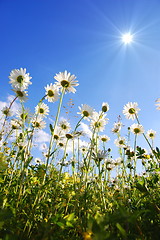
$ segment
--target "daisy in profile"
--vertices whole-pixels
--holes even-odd
[[[10,123],[13,130],[20,129],[21,125],[20,121],[19,121],[16,119],[12,119]]]
[[[131,119],[134,120],[140,109],[138,107],[138,103],[135,102],[131,103],[133,102],[129,102],[124,106],[123,111],[123,113],[127,119]]]
[[[54,102],[58,100],[59,96],[59,91],[56,85],[51,83],[50,85],[47,84],[46,88],[45,86],[46,94],[45,92],[46,98],[48,101],[49,102]]]
[[[12,90],[16,93],[16,95],[21,102],[24,102],[29,98],[27,97],[28,95],[27,91],[24,91],[18,88],[16,88]]]
[[[17,145],[19,149],[20,150],[24,150],[27,146],[27,142],[25,141],[19,141],[17,144]]]
[[[122,148],[126,147],[126,139],[124,137],[120,137],[114,141],[114,143],[117,147]]]
[[[9,84],[10,82],[12,86],[15,90],[15,88],[18,89],[16,88],[23,90],[27,89],[29,84],[33,84],[30,81],[31,78],[33,78],[29,76],[29,73],[26,73],[26,69],[20,68],[21,69],[16,69],[12,70],[9,77],[10,81]]]
[[[98,137],[100,138],[100,140],[104,143],[108,142],[110,139],[107,135],[102,135]]]
[[[117,158],[113,161],[113,162],[115,166],[116,166],[120,165],[123,161],[124,160],[120,157],[119,157]]]
[[[30,122],[32,122],[32,126],[36,129],[44,129],[46,126],[46,121],[45,123],[41,117],[36,117]]]
[[[62,119],[59,123],[58,125],[61,129],[62,130],[66,132],[67,132],[71,129],[70,124],[66,119]]]
[[[48,116],[49,111],[49,107],[47,106],[48,105],[42,102],[36,106],[35,109],[35,113],[40,116],[45,117],[46,117],[47,114]]]
[[[123,125],[122,122],[118,121],[119,122],[114,123],[114,126],[111,131],[113,132],[111,133],[119,133]]]
[[[16,113],[16,117],[20,119],[20,121],[27,122],[31,116],[30,112],[29,114],[29,109],[27,108],[25,109],[19,109]]]
[[[101,161],[107,158],[108,154],[109,153],[105,150],[98,150],[98,152],[96,153],[93,152],[92,155],[94,160],[99,162],[100,161]]]
[[[155,131],[151,129],[149,130],[148,130],[146,134],[147,138],[154,140],[152,139],[154,139],[156,135],[156,131]]]
[[[136,123],[132,124],[130,128],[131,132],[135,134],[136,135],[140,135],[144,133],[144,129],[142,125],[141,124],[137,124]]]
[[[109,104],[107,102],[103,102],[102,105],[102,112],[106,112],[109,111]]]
[[[57,126],[56,126],[54,130],[53,138],[57,141],[58,141],[64,137],[64,135],[65,137],[64,132],[61,127]]]
[[[13,112],[10,110],[11,109],[6,106],[4,107],[3,107],[1,111],[3,115],[4,116],[8,117],[13,116]]]
[[[88,120],[88,118],[90,118],[93,114],[94,111],[93,108],[86,104],[81,104],[81,108],[80,106],[78,107],[80,111],[81,112],[77,112],[77,114],[81,114],[81,116]]]
[[[60,141],[59,139],[57,144],[61,149],[65,149],[66,145],[66,141],[64,139],[60,139]]]
[[[105,128],[105,126],[108,122],[108,118],[105,118],[106,115],[104,113],[103,115],[98,113],[99,112],[94,112],[91,119],[90,127],[93,129],[95,129],[100,132],[103,132]]]
[[[75,75],[71,75],[70,73],[65,70],[64,72],[60,72],[53,77],[57,80],[56,86],[57,84],[58,88],[62,89],[60,90],[64,89],[68,92],[70,92],[75,93],[76,91],[77,90],[73,87],[75,87],[79,85],[77,80],[76,79],[75,81],[76,77]]]

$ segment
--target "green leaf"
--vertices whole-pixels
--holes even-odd
[[[127,235],[125,229],[118,223],[116,223],[116,226],[124,238],[127,238]]]
[[[64,223],[60,222],[56,222],[56,223],[59,227],[64,228]]]
[[[72,223],[71,225],[71,222],[67,221],[66,224],[67,227],[74,227]]]
[[[147,193],[148,191],[146,187],[144,187],[146,186],[139,183],[136,183],[136,187],[140,192],[144,192]]]
[[[54,130],[52,124],[49,124],[50,129],[51,133],[52,134]]]
[[[73,221],[74,219],[74,215],[75,217],[74,213],[72,213],[70,214],[65,216],[64,219],[66,219],[68,221]]]

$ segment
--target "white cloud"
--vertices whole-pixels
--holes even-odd
[[[82,128],[82,131],[84,131],[86,135],[90,138],[92,137],[92,131],[90,130],[88,125],[82,122],[81,123],[80,127]]]
[[[47,146],[46,143],[41,143],[39,146],[39,150],[42,151],[43,151],[47,150]]]
[[[50,140],[50,135],[46,132],[43,130],[39,130],[35,132],[34,137],[34,142],[39,143],[49,142]]]

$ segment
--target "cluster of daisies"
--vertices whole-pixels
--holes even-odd
[[[27,134],[23,134],[28,142],[28,134],[33,135],[33,129],[40,130],[46,128],[46,123],[44,120],[49,114],[49,108],[47,104],[42,101],[46,100],[49,102],[53,102],[57,101],[62,93],[70,92],[75,93],[76,91],[75,87],[79,85],[75,75],[72,75],[66,71],[58,73],[54,77],[56,81],[53,85],[53,82],[45,87],[45,93],[44,97],[40,100],[39,104],[35,108],[34,114],[30,114],[29,110],[24,108],[23,102],[27,100],[28,93],[27,91],[30,84],[32,84],[30,80],[33,78],[27,72],[26,74],[26,69],[21,68],[19,69],[15,69],[11,71],[9,78],[12,89],[15,93],[15,98],[11,102],[9,106],[5,106],[1,111],[4,118],[4,122],[1,121],[2,128],[1,131],[1,135],[7,134],[7,136],[18,129],[20,134],[21,130],[27,127]],[[19,99],[22,104],[18,111],[16,113],[12,111],[12,106],[16,99]],[[62,121],[58,124],[62,127],[62,130],[68,131],[70,128],[70,124],[66,121]],[[58,125],[54,131],[56,139],[56,134],[61,132]],[[10,117],[11,117],[16,114],[16,118],[12,118],[10,122],[6,121]],[[1,143],[3,140],[1,136],[1,138]],[[15,134],[17,135],[17,130]],[[6,138],[5,136],[5,140],[7,140]]]
[[[73,92],[75,94],[76,90],[74,87],[79,85],[77,80],[76,82],[75,78],[76,79],[75,75],[72,75],[66,71],[62,72],[61,72],[54,77],[57,81],[55,84],[51,83],[45,87],[45,97],[44,95],[43,100],[45,99],[49,102],[54,102],[58,100],[59,99],[60,91],[69,92]],[[27,100],[28,93],[27,90],[30,84],[32,84],[30,80],[33,78],[29,76],[29,73],[26,73],[26,69],[19,68],[21,69],[16,69],[11,71],[9,78],[14,92],[15,92],[16,96],[14,100],[18,98],[21,102],[23,102]],[[49,113],[49,108],[47,104],[46,104],[42,101],[40,101],[40,102],[35,108],[35,112],[34,116],[32,120],[32,124],[34,128],[41,129],[45,128],[46,124],[43,120]],[[10,107],[4,107],[2,110],[2,114],[7,117],[12,116],[13,114],[12,110],[10,105]],[[21,114],[20,114],[21,119],[26,121],[28,117],[28,113],[24,108]],[[17,121],[12,121],[13,128],[17,128],[19,124],[17,124]]]
[[[140,135],[144,135],[145,138],[148,139],[148,142],[152,151],[150,152],[153,152],[153,141],[156,135],[156,131],[155,131],[151,129],[149,130],[145,133],[144,128],[140,123],[138,117],[138,112],[141,110],[138,108],[138,104],[135,102],[128,102],[123,108],[123,112],[124,116],[128,119],[135,120],[137,121],[137,123],[133,123],[129,128],[128,126],[128,131],[134,134],[136,140],[136,137]],[[130,146],[130,144],[129,140],[131,139],[126,139],[126,138],[121,136],[120,132],[123,125],[121,121],[119,120],[118,122],[114,123],[114,127],[112,129],[112,133],[117,134],[117,138],[114,142],[114,143],[118,148],[126,150],[125,151],[125,152],[130,151],[128,152],[132,152],[136,149],[133,150]],[[145,152],[146,153],[147,153],[146,149]],[[134,158],[134,153],[133,156]]]
[[[108,122],[107,113],[109,109],[109,104],[103,101],[101,109],[99,112],[95,111],[92,107],[86,104],[83,104],[78,107],[80,112],[76,113],[82,115],[79,123],[72,132],[70,124],[67,119],[62,119],[54,124],[54,127],[51,126],[51,130],[52,140],[57,144],[55,145],[60,147],[65,148],[67,142],[74,139],[84,135],[85,133],[76,129],[80,126],[81,121],[87,120],[89,124],[89,130],[92,133],[89,140],[93,141],[96,134],[97,144],[99,139],[103,145],[103,150],[97,150],[94,154],[93,150],[93,159],[108,159],[108,152],[105,151],[105,145],[110,139],[106,134],[99,134],[104,131],[105,127]],[[55,102],[59,100],[61,96],[68,92],[75,93],[76,91],[75,87],[79,85],[75,75],[71,75],[69,72],[65,71],[64,72],[60,72],[54,76],[55,83],[48,84],[45,88],[45,92],[44,97],[40,100],[39,104],[35,108],[35,112],[31,115],[28,110],[23,107],[15,114],[17,118],[11,119],[10,123],[10,127],[11,131],[19,130],[24,127],[26,122],[29,122],[28,128],[27,132],[33,134],[33,129],[41,130],[46,127],[45,117],[46,119],[49,114],[49,106],[43,101],[46,100],[49,102]],[[26,69],[20,68],[11,71],[9,78],[14,92],[16,96],[11,103],[9,107],[5,107],[2,109],[2,113],[5,117],[4,123],[2,127],[2,130],[5,124],[8,128],[6,121],[7,118],[13,115],[12,110],[12,105],[14,101],[18,98],[21,103],[26,102],[28,94],[27,90],[31,82],[32,77],[30,77],[29,73],[26,73]],[[130,102],[125,105],[123,109],[123,113],[127,119],[136,120],[138,121],[132,124],[129,129],[133,134],[137,135],[144,134],[144,130],[143,126],[139,122],[138,117],[138,113],[140,110],[136,102]],[[128,144],[125,137],[121,137],[120,132],[123,125],[119,119],[118,122],[115,122],[111,132],[117,134],[117,138],[114,142],[117,147],[122,148],[126,148]],[[81,145],[80,148],[83,154],[93,147],[91,143],[81,141]],[[156,132],[151,129],[147,131],[145,136],[149,139],[153,140],[155,138]],[[160,100],[158,99],[157,107],[159,110],[159,104]],[[115,161],[115,165],[116,165],[122,161]],[[47,151],[46,155],[51,152],[51,148],[49,153]],[[18,133],[22,135],[21,131]],[[107,162],[108,167],[110,163]],[[22,146],[22,144],[23,141],[20,141]],[[23,140],[25,139],[21,137]]]

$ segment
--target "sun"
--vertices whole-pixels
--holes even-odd
[[[122,42],[125,44],[131,44],[129,43],[133,42],[133,35],[130,33],[126,33],[122,35]]]

